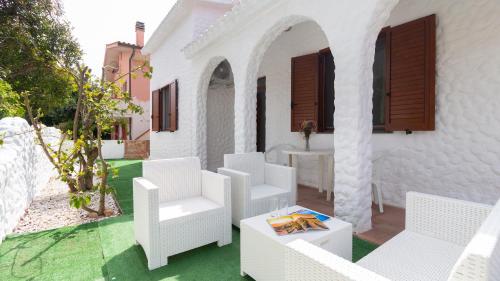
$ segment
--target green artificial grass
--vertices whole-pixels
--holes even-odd
[[[147,270],[147,260],[141,247],[135,244],[133,230],[132,188],[132,178],[140,176],[142,171],[141,161],[115,160],[112,165],[119,168],[119,177],[110,181],[116,190],[116,196],[124,213],[122,216],[108,219],[99,222],[29,234],[9,236],[0,246],[0,280],[80,280],[84,281],[93,280],[132,280],[136,281],[153,280],[253,280],[249,277],[240,278],[239,259],[239,231],[233,227],[233,244],[218,248],[215,243],[174,256],[169,258],[169,265],[153,271]],[[375,245],[354,237],[353,242],[353,261],[357,261],[375,249]]]

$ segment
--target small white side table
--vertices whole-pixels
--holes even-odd
[[[297,239],[302,239],[311,243],[347,260],[351,262],[352,256],[352,225],[334,217],[324,222],[329,228],[329,230],[310,231],[302,233],[278,236],[266,220],[270,217],[269,213],[241,220],[240,225],[241,275],[250,275],[254,280],[265,281],[278,281],[285,280],[285,250],[286,244]],[[288,209],[288,213],[307,208],[299,206],[293,206]]]
[[[327,200],[330,201],[333,187],[333,180],[334,158],[334,154],[332,150],[312,150],[308,151],[302,150],[284,150],[283,153],[289,155],[289,166],[298,169],[298,156],[313,156],[318,157],[319,163],[318,186],[319,192],[327,191]],[[327,180],[325,184],[324,180],[324,175],[325,171],[324,166],[325,158],[329,159],[328,160],[327,167]]]

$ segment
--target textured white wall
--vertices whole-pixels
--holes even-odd
[[[207,168],[211,171],[215,171],[220,167],[224,167],[223,155],[226,154],[234,153],[234,86],[216,85],[208,89],[207,98]]]
[[[229,61],[233,70],[235,85],[235,152],[254,151],[256,142],[256,99],[255,92],[260,64],[266,52],[276,38],[289,27],[299,23],[311,20],[315,21],[325,33],[328,42],[333,48],[338,73],[336,87],[337,101],[344,106],[336,111],[334,141],[336,149],[335,182],[335,211],[337,216],[353,223],[355,231],[362,231],[370,228],[371,222],[371,124],[371,66],[373,61],[374,45],[376,37],[396,0],[366,0],[361,2],[321,0],[314,1],[290,0],[246,0],[244,10],[248,11],[252,5],[257,6],[267,3],[266,9],[259,12],[258,20],[252,20],[253,16],[243,25],[236,24],[236,28],[221,37],[189,60],[184,59],[178,52],[187,42],[192,27],[185,23],[179,26],[176,30],[150,58],[155,69],[151,90],[157,89],[178,77],[180,84],[179,109],[179,131],[174,133],[151,133],[151,158],[158,158],[190,155],[199,155],[205,167],[207,156],[207,124],[206,111],[208,82],[215,66],[225,58]],[[229,27],[237,17],[226,18],[226,23]],[[289,126],[289,122],[283,122],[285,126]]]
[[[224,11],[220,9],[211,9],[204,6],[194,9],[176,28],[163,43],[160,48],[151,54],[151,61],[154,71],[150,86],[152,92],[178,79],[179,95],[178,102],[179,118],[178,130],[175,132],[151,132],[150,137],[150,158],[154,159],[171,158],[198,155],[197,144],[195,133],[198,118],[195,103],[196,95],[195,95],[197,71],[201,72],[204,66],[193,67],[191,61],[187,60],[181,50],[198,34],[207,28],[213,21],[217,17],[222,15]],[[206,134],[204,144],[206,150]],[[208,86],[204,88],[205,92],[208,88]]]
[[[35,138],[31,128],[23,118],[5,118],[0,121],[0,132],[4,137],[4,143],[0,148],[0,242],[17,225],[19,218],[23,215],[25,210],[29,205],[36,194],[48,181],[50,177],[55,175],[55,170],[43,152],[40,146],[36,145]],[[46,142],[51,143],[55,145],[60,137],[58,130],[51,128],[44,128],[44,138]]]
[[[303,137],[300,133],[291,132],[291,110],[290,106],[291,100],[291,58],[317,52],[322,49],[328,47],[328,42],[321,28],[314,22],[309,21],[295,26],[288,32],[283,33],[272,44],[266,52],[259,70],[259,77],[266,76],[266,149],[281,144],[290,144],[302,149],[305,147],[305,141]],[[300,157],[298,171],[298,183],[314,187],[318,185],[318,174],[319,170],[317,157]],[[313,134],[310,140],[312,149],[333,149],[334,138],[332,133],[323,133],[321,134]],[[286,157],[281,158],[282,164],[286,164]],[[274,162],[276,154],[269,154]]]
[[[220,37],[194,56],[191,63],[196,83],[196,111],[198,117],[195,124],[196,145],[195,154],[203,158],[206,153],[206,128],[204,87],[219,58],[225,58],[232,64],[235,81],[235,152],[255,151],[256,138],[256,99],[255,92],[260,64],[266,52],[273,42],[284,30],[299,23],[311,20],[315,21],[323,30],[336,58],[337,74],[336,92],[337,103],[344,105],[336,111],[334,141],[336,150],[335,181],[335,212],[337,216],[353,223],[355,231],[362,231],[370,228],[371,224],[371,97],[372,78],[371,67],[373,62],[374,44],[379,31],[388,17],[391,7],[398,1],[392,0],[364,1],[362,2],[321,0],[308,2],[296,0],[257,1],[247,0],[245,9],[251,9],[251,3],[260,4],[267,2],[266,9],[259,12],[257,20],[251,20],[255,15],[244,24],[231,23],[240,15],[224,19],[228,25],[235,24],[236,28]],[[283,122],[283,126],[289,126],[289,122]]]
[[[392,26],[435,13],[437,17],[437,68],[436,101],[436,130],[432,132],[415,132],[408,136],[401,133],[374,135],[373,140],[374,158],[379,159],[374,162],[374,181],[382,186],[384,198],[388,204],[404,206],[406,191],[416,191],[493,204],[500,196],[500,41],[500,3],[495,0],[462,1],[450,0],[430,1],[401,0],[393,11],[387,24]]]
[[[178,99],[179,117],[178,131],[174,132],[151,132],[150,137],[150,154],[152,159],[170,158],[188,156],[192,154],[192,149],[190,140],[192,136],[192,115],[190,114],[192,106],[192,96],[185,86],[190,82],[189,73],[189,63],[179,50],[192,39],[193,26],[191,20],[185,20],[176,29],[158,50],[151,55],[151,61],[154,71],[150,86],[152,92],[178,79],[179,93]]]

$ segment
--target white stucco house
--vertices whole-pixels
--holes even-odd
[[[416,191],[493,204],[500,196],[500,6],[497,0],[264,0],[221,1],[179,0],[154,33],[142,51],[149,54],[154,71],[151,85],[152,116],[151,159],[199,155],[205,168],[213,170],[222,165],[222,154],[236,152],[265,151],[279,144],[289,144],[302,148],[305,142],[297,131],[298,124],[305,119],[317,122],[318,133],[311,137],[312,149],[331,149],[334,153],[334,203],[336,216],[352,223],[356,232],[371,228],[371,184],[375,183],[382,188],[385,203],[403,207],[406,191]],[[317,162],[305,159],[298,168],[298,183],[316,186]]]

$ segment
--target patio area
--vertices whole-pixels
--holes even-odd
[[[142,161],[118,160],[112,164],[119,168],[119,177],[111,181],[116,190],[116,196],[124,215],[98,222],[29,234],[9,236],[0,247],[0,280],[253,280],[249,277],[240,278],[240,252],[239,229],[233,228],[232,244],[220,248],[213,244],[170,257],[168,265],[153,271],[148,270],[146,257],[141,247],[135,244],[133,229],[132,178],[142,176]],[[354,236],[353,241],[353,262],[357,261],[375,249],[377,246]],[[305,193],[301,187],[299,197]],[[373,229],[377,229],[375,221]]]

